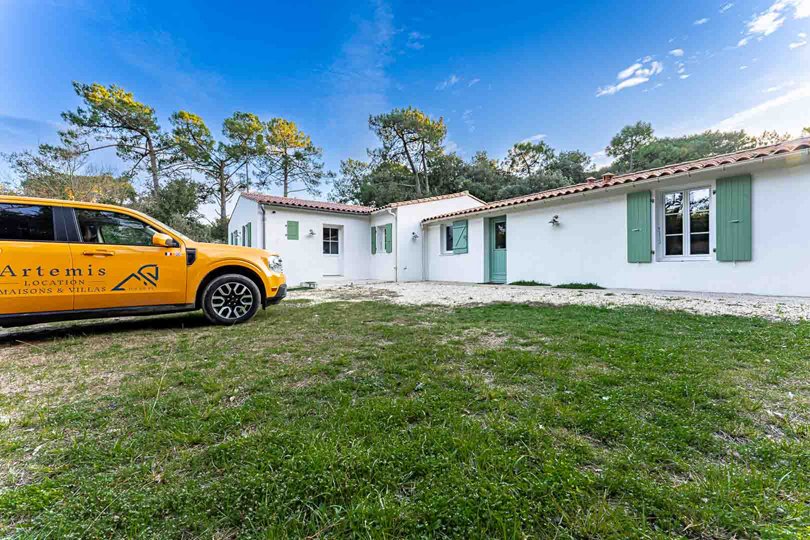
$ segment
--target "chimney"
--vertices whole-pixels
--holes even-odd
[[[592,176],[586,178],[586,182],[589,184],[593,184],[596,180],[596,178]]]
[[[611,172],[606,172],[602,177],[602,181],[605,182],[609,182],[615,175]]]

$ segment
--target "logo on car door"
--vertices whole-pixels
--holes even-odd
[[[121,291],[130,290],[134,287],[141,289],[156,287],[159,279],[159,269],[158,265],[153,264],[149,264],[143,266],[139,269],[128,276],[114,287],[112,291]]]

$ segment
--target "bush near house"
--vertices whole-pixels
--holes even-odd
[[[602,290],[605,288],[593,283],[565,283],[554,286],[555,288],[566,289],[585,289]]]
[[[547,283],[542,283],[532,280],[519,280],[510,283],[510,285],[521,286],[543,286],[547,287],[551,285]]]
[[[471,308],[404,307],[383,303],[287,303],[238,328],[209,327],[199,315],[71,325],[7,335],[0,351],[0,471],[0,536],[68,538],[152,537],[159,538],[446,537],[671,538],[795,538],[810,532],[810,363],[810,325],[624,308],[552,307],[505,304]]]

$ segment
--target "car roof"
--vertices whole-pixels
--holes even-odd
[[[70,200],[56,199],[10,195],[0,195],[0,203],[35,204],[53,206],[70,207],[118,211],[141,213],[132,209],[120,206],[107,204]]]

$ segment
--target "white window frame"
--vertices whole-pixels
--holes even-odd
[[[443,255],[454,255],[455,253],[453,249],[447,250],[446,245],[446,237],[448,229],[452,235],[453,227],[453,223],[448,223],[440,225],[440,253]]]
[[[657,191],[655,195],[656,221],[656,230],[655,249],[657,261],[706,261],[714,259],[715,251],[715,228],[714,224],[715,214],[715,189],[713,181],[711,184],[701,184],[677,186]],[[691,245],[690,241],[691,225],[688,208],[690,192],[703,189],[709,190],[709,253],[693,255],[689,252]],[[683,255],[666,255],[666,238],[664,201],[666,195],[679,192],[684,194],[683,218]]]
[[[322,224],[321,252],[322,256],[329,257],[340,257],[342,252],[342,235],[341,231],[342,227],[336,225]],[[334,253],[323,253],[323,243],[327,241],[331,243],[337,243],[338,252],[333,254]],[[332,229],[337,230],[338,234],[338,240],[326,240],[323,235],[324,229]]]
[[[376,225],[376,254],[386,254],[385,249],[385,225]]]

